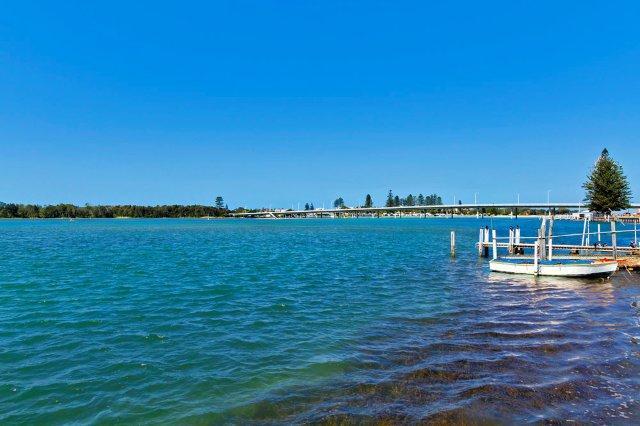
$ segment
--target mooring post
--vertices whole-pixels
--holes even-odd
[[[548,251],[547,258],[548,260],[552,260],[552,253],[553,247],[552,249],[553,243],[553,219],[552,219],[550,224],[548,236]]]
[[[617,261],[617,241],[616,228],[616,224],[615,219],[611,219],[611,237],[613,252],[613,256]]]
[[[634,223],[634,244],[636,248],[638,248],[637,233],[637,227],[638,221],[637,219]]]
[[[485,226],[484,233],[484,243],[485,241],[484,250],[484,257],[488,257],[489,253],[489,227],[487,226]]]
[[[522,249],[518,246],[520,246],[520,230],[519,225],[516,225],[515,232],[515,239],[516,251],[519,252],[523,252],[519,254],[524,254],[524,249]]]
[[[549,225],[548,238],[548,252],[547,256],[548,260],[552,260],[552,244],[553,234],[554,220],[554,216],[551,216]],[[555,214],[555,209],[553,209],[553,213]]]
[[[601,240],[601,225],[599,222],[597,225],[597,242],[600,242]]]
[[[585,236],[587,224],[587,220],[586,215],[583,222],[583,229],[581,242],[581,246],[584,246],[585,244]]]
[[[450,253],[451,257],[455,257],[455,239],[456,241],[455,231],[451,231],[451,238]]]
[[[587,219],[586,237],[586,245],[589,246],[590,246],[590,224],[591,220],[589,219]]]
[[[494,260],[497,259],[497,246],[496,229],[492,230],[493,254],[493,258]]]
[[[513,254],[514,235],[514,231],[513,227],[510,227],[509,230],[508,254]]]
[[[478,250],[478,255],[481,256],[482,256],[483,250],[483,243],[484,237],[483,239],[484,233],[483,227],[482,229],[481,227],[479,231]]]
[[[536,240],[534,244],[534,275],[538,276],[538,259],[539,245],[540,241],[538,240]]]
[[[546,217],[543,217],[541,227],[539,231],[539,232],[540,243],[539,252],[541,259],[546,256],[546,252],[547,230],[547,221]]]

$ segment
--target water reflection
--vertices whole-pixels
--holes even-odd
[[[493,285],[488,287],[488,291],[504,291],[511,287],[515,287],[520,291],[525,290],[530,293],[530,297],[534,298],[538,297],[542,300],[549,297],[549,292],[557,292],[556,297],[559,297],[562,292],[573,292],[575,296],[580,296],[592,303],[607,305],[614,303],[614,287],[625,279],[615,276],[606,279],[600,278],[585,278],[551,277],[546,276],[540,277],[525,275],[502,274],[498,273],[490,273],[486,280],[488,283]]]

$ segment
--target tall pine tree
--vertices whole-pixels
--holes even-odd
[[[395,205],[394,202],[394,197],[391,189],[389,191],[387,199],[385,206],[388,207],[392,207]]]
[[[628,182],[626,177],[623,173],[622,167],[610,157],[606,147],[602,152],[583,187],[586,191],[585,201],[590,211],[606,214],[628,208],[631,195]]]
[[[409,194],[406,199],[406,205],[409,206],[414,206],[415,204],[414,198],[412,194]]]
[[[221,196],[217,196],[215,200],[215,207],[219,209],[223,209],[225,206],[223,198]]]

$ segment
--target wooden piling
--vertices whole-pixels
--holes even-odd
[[[590,222],[592,222],[588,219],[587,218],[586,231],[586,236],[585,245],[589,246],[590,244]]]
[[[484,232],[484,242],[486,243],[484,247],[484,257],[488,257],[489,253],[489,231],[488,227],[485,227]]]
[[[549,225],[548,238],[548,251],[547,258],[552,261],[552,246],[553,234],[554,220],[554,216],[551,216]],[[555,209],[554,212],[555,214]]]
[[[493,256],[493,260],[497,259],[497,246],[496,229],[492,230]]]
[[[479,231],[478,250],[478,255],[481,256],[482,256],[483,251],[483,247],[484,237],[483,239],[484,233],[484,229],[482,228],[481,227]]]
[[[451,257],[455,257],[455,250],[456,238],[455,231],[451,231],[450,238],[451,238],[450,245],[450,253]]]
[[[546,234],[547,224],[546,217],[543,217],[541,227],[539,231],[539,241],[540,241],[539,245],[540,245],[539,249],[540,257],[543,258],[546,256],[546,240],[547,236]]]
[[[513,228],[510,227],[509,232],[508,252],[509,254],[513,254],[514,242],[514,232]]]
[[[615,219],[611,221],[611,237],[613,252],[613,256],[617,261],[617,241],[616,228],[616,224]]]

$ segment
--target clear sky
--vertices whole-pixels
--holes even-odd
[[[347,204],[362,203],[367,192],[381,205],[389,188],[402,195],[438,192],[446,202],[455,198],[472,203],[475,191],[480,201],[509,202],[520,192],[522,201],[544,201],[550,188],[552,201],[578,201],[583,198],[582,182],[603,146],[624,166],[637,202],[640,190],[640,2],[560,2],[242,1],[199,2],[3,2],[0,8],[0,201],[47,203],[211,203],[220,193],[231,206],[274,207],[314,201],[316,207],[342,196]]]

